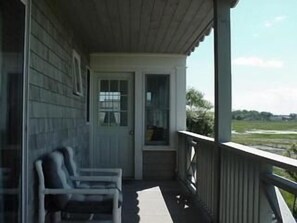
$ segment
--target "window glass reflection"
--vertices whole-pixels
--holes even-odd
[[[25,6],[18,0],[0,0],[0,115],[0,201],[0,222],[7,222],[12,223],[17,222],[20,218],[21,182],[21,164],[22,120],[22,96],[23,74],[23,60],[24,36]]]
[[[145,95],[146,99],[146,107],[145,111],[146,127],[145,141],[146,145],[169,145],[169,75],[146,75],[146,91]]]

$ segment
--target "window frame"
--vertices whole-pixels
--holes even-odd
[[[73,94],[79,96],[83,96],[83,87],[82,82],[81,65],[81,58],[77,51],[73,49],[72,60],[72,69],[73,87]],[[77,62],[77,67],[76,64],[76,60]]]

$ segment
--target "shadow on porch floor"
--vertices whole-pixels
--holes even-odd
[[[208,223],[202,211],[194,205],[182,191],[181,185],[176,181],[123,181],[123,190],[124,200],[122,212],[122,223],[172,223],[170,222],[179,223]]]

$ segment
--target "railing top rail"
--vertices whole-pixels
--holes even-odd
[[[231,142],[225,142],[227,143],[222,143],[221,142],[220,147],[235,151],[241,153],[242,155],[251,156],[251,157],[256,159],[260,159],[263,161],[268,162],[275,166],[286,169],[292,170],[297,172],[297,160],[295,159],[272,153],[258,149],[243,145]]]
[[[267,162],[275,166],[293,171],[297,172],[297,160],[291,158],[268,152],[254,148],[231,142],[227,142],[223,143],[217,143],[218,146],[225,149],[239,153],[239,154],[244,156],[248,156],[255,159],[258,159],[264,162]],[[209,137],[204,136],[194,133],[186,131],[179,131],[178,133],[183,135],[186,136],[192,137],[198,142],[215,143],[214,139]]]
[[[200,141],[206,142],[210,142],[212,143],[214,142],[214,138],[209,137],[198,134],[192,132],[186,131],[179,131],[178,133],[183,135],[188,136],[195,138],[195,140]]]

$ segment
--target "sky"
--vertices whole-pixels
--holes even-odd
[[[240,0],[236,7],[231,10],[232,79],[232,110],[242,109],[272,112],[274,114],[284,114],[297,113],[297,0]],[[213,30],[210,35],[205,38],[190,56],[187,61],[187,87],[194,87],[204,93],[206,99],[214,103],[214,67],[213,50]]]

